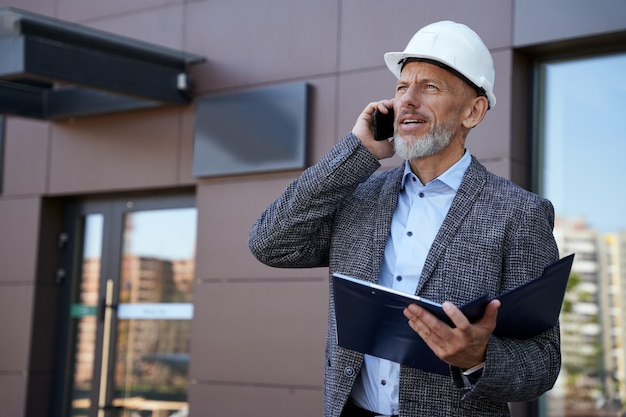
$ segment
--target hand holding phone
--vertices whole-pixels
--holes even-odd
[[[394,121],[395,117],[393,108],[388,108],[388,114],[383,113],[376,109],[373,114],[374,120],[374,137],[376,141],[386,140],[393,136],[394,132]]]

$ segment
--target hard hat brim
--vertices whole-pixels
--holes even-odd
[[[487,80],[483,77],[479,80],[474,80],[469,74],[465,74],[461,71],[452,63],[446,62],[439,57],[426,54],[418,54],[402,52],[389,52],[384,54],[384,60],[389,70],[399,79],[401,74],[403,61],[408,58],[413,58],[429,60],[439,62],[449,67],[454,69],[460,73],[475,86],[485,91],[489,103],[489,107],[492,108],[496,102],[496,98],[492,91],[492,87]]]

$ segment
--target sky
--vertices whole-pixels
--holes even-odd
[[[132,212],[126,215],[132,217],[130,223],[133,228],[127,231],[125,252],[144,257],[155,257],[167,260],[186,260],[194,258],[195,254],[197,212],[195,208],[181,208],[177,209],[151,210]],[[86,217],[85,232],[85,245],[83,254],[85,258],[100,256],[102,249],[102,243],[104,223],[104,217],[100,214],[91,214]]]
[[[543,195],[552,201],[558,216],[585,218],[590,227],[602,233],[626,230],[626,133],[623,126],[626,116],[626,53],[602,57],[571,61],[550,63],[545,66],[546,98],[543,136],[545,147]]]
[[[197,213],[195,208],[180,208],[174,209],[140,211],[129,214],[132,218],[132,230],[129,230],[130,248],[126,250],[134,255],[148,257],[156,257],[167,260],[188,260],[194,258],[195,252],[197,221],[196,217]]]

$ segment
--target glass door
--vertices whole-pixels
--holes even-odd
[[[67,301],[63,303],[67,318],[65,352],[63,363],[63,400],[57,405],[57,415],[95,417],[182,417],[187,415],[187,399],[190,328],[193,315],[192,293],[195,262],[196,228],[196,211],[191,197],[169,197],[77,202],[68,207],[65,239],[66,263],[63,274],[69,278],[64,283]]]

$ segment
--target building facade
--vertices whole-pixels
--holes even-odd
[[[328,291],[327,269],[279,270],[260,265],[247,250],[247,235],[256,217],[301,172],[301,168],[206,176],[194,174],[194,142],[198,135],[197,104],[209,97],[295,83],[308,85],[306,140],[307,165],[316,161],[352,128],[355,119],[367,102],[393,96],[395,80],[382,61],[384,52],[402,50],[416,29],[436,20],[453,20],[467,24],[481,36],[492,53],[496,68],[496,105],[468,138],[468,150],[492,171],[532,190],[536,173],[533,117],[538,89],[534,69],[541,59],[626,50],[626,3],[621,1],[521,0],[430,1],[310,0],[158,0],[133,2],[82,0],[0,0],[0,7],[16,7],[32,13],[204,57],[205,61],[190,67],[194,99],[189,103],[48,120],[26,115],[3,115],[0,209],[0,415],[15,416],[123,415],[196,416],[319,416],[322,412],[323,363]],[[536,416],[537,404],[512,404],[515,416]],[[621,337],[614,363],[624,368]],[[385,161],[383,169],[400,163],[394,158]]]

